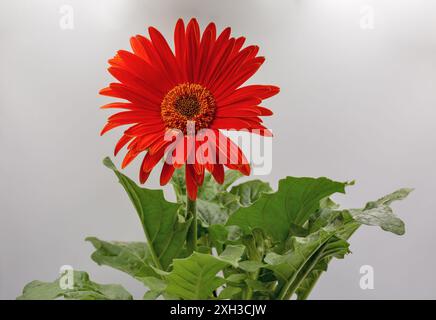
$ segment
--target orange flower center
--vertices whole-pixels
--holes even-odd
[[[183,83],[170,90],[165,96],[161,104],[161,116],[168,129],[178,129],[185,133],[188,121],[192,121],[195,122],[195,129],[198,130],[208,127],[214,118],[216,106],[214,97],[206,88],[198,84],[192,83]]]

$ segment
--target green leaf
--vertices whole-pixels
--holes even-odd
[[[320,209],[337,209],[341,206],[340,205],[334,202],[330,197],[327,197],[320,200]]]
[[[221,255],[217,257],[212,255],[195,252],[187,258],[181,259],[175,259],[173,263],[173,269],[167,277],[167,281],[168,285],[166,289],[167,293],[183,299],[194,300],[199,300],[206,299],[212,296],[213,291],[225,283],[224,279],[217,276],[217,273],[230,265],[234,265],[239,261],[243,251],[243,246],[228,246]]]
[[[82,300],[131,300],[132,296],[121,286],[112,284],[106,285],[99,284],[94,282],[89,279],[89,275],[85,272],[81,271],[74,271],[73,276],[73,289],[62,289],[60,284],[63,277],[67,277],[65,274],[53,282],[44,282],[35,280],[26,285],[23,290],[23,294],[16,298],[20,300],[51,300],[59,298]]]
[[[227,286],[221,291],[218,298],[221,300],[227,299],[231,299],[234,296],[240,293],[241,293],[242,289],[238,287]]]
[[[204,227],[206,227],[217,224],[224,224],[227,220],[229,215],[236,211],[240,207],[239,196],[226,191],[230,185],[243,176],[240,172],[232,170],[226,170],[224,182],[221,186],[214,180],[213,176],[208,173],[205,174],[204,180],[202,186],[199,187],[197,198],[197,211],[198,217]],[[186,205],[185,169],[182,167],[174,172],[171,182],[175,191],[178,202],[184,206]],[[182,207],[181,211],[185,211],[184,207]]]
[[[140,242],[109,242],[101,240],[95,237],[89,237],[85,239],[93,244],[96,250],[92,253],[91,258],[99,265],[106,265],[126,273],[143,282],[144,278],[149,277],[158,276],[151,266],[152,264],[150,253],[146,243]]]
[[[222,248],[225,243],[228,239],[228,235],[229,233],[228,229],[224,226],[220,224],[215,224],[217,225],[211,225],[208,229],[209,238],[212,245],[213,246],[217,248]]]
[[[199,199],[200,198],[207,201],[214,199],[216,194],[224,191],[237,180],[243,176],[239,171],[231,170],[227,170],[225,173],[224,183],[221,185],[214,180],[213,176],[208,173],[205,174],[204,180],[202,186],[199,187],[197,195]],[[185,169],[183,166],[182,168],[175,170],[171,180],[171,184],[172,184],[178,200],[178,202],[182,203],[186,201]]]
[[[183,166],[182,168],[175,170],[173,174],[171,179],[171,183],[175,192],[178,204],[179,203],[185,203],[186,199],[186,192],[185,173],[185,169]]]
[[[213,176],[208,173],[205,174],[203,185],[199,187],[197,199],[197,211],[199,219],[204,227],[207,227],[218,224],[225,224],[229,216],[242,206],[248,206],[255,202],[261,194],[271,192],[272,190],[268,183],[257,180],[249,181],[233,187],[229,192],[228,189],[234,182],[243,176],[240,172],[233,170],[226,170],[224,182],[221,186],[214,180]],[[184,178],[185,173],[184,168],[176,170],[171,181],[177,197],[177,201],[185,206],[186,204],[186,190]]]
[[[269,292],[271,291],[269,287],[268,288],[269,283],[265,283],[260,281],[251,279],[248,279],[244,282],[246,282],[247,286],[255,292]]]
[[[164,293],[167,286],[167,282],[163,280],[155,277],[144,277],[146,278],[142,278],[142,282],[150,289],[146,292],[143,297],[144,300],[154,300]]]
[[[154,277],[145,277],[144,276],[143,281],[151,291],[159,292],[163,292],[166,288],[167,285],[165,281],[161,279]]]
[[[220,259],[227,262],[233,266],[234,268],[238,267],[238,262],[241,258],[241,257],[245,250],[245,247],[242,245],[228,245],[226,248],[219,256]]]
[[[245,176],[244,175],[238,171],[234,170],[227,170],[225,173],[225,177],[224,182],[222,185],[222,190],[226,190],[235,182],[241,178]]]
[[[226,226],[219,224],[215,224],[217,225],[213,225],[209,226],[208,231],[212,242],[214,242],[222,244],[231,241],[235,241],[239,239],[242,235],[242,232],[240,228],[236,226]]]
[[[224,182],[223,184],[219,184],[214,180],[213,176],[209,174],[205,174],[203,185],[199,188],[198,193],[198,197],[204,200],[209,201],[213,201],[216,195],[227,190],[229,186],[233,184],[236,180],[240,179],[243,175],[238,171],[230,170],[225,171]]]
[[[326,178],[300,178],[288,177],[279,181],[278,191],[273,193],[262,193],[259,199],[250,207],[242,207],[235,212],[228,220],[227,225],[236,225],[245,230],[257,228],[261,228],[277,241],[285,241],[289,236],[292,223],[293,224],[302,226],[313,213],[320,208],[320,200],[337,192],[344,193],[347,184],[333,181]]]
[[[158,292],[150,290],[146,292],[145,292],[143,296],[143,300],[156,300],[161,294],[161,292]]]
[[[406,198],[414,189],[410,188],[402,188],[395,191],[394,192],[384,196],[381,198],[373,202],[369,202],[365,207],[369,209],[384,205],[385,205],[389,206],[392,202],[402,200]]]
[[[349,239],[356,229],[362,224],[379,226],[384,230],[400,235],[404,234],[404,223],[398,217],[394,215],[392,210],[389,206],[392,202],[406,198],[413,189],[403,188],[385,196],[376,201],[370,202],[362,209],[352,209],[340,211],[336,211],[328,209],[321,210],[318,215],[311,223],[311,230],[323,227],[327,225],[335,225],[338,229],[337,235],[344,239]],[[327,267],[332,257],[328,257],[318,262],[318,263],[302,282],[296,292],[298,299],[306,299],[322,273],[327,270]],[[337,208],[337,206],[328,206],[331,208]]]
[[[242,232],[240,228],[236,226],[225,226],[220,224],[216,224],[208,227],[208,238],[210,242],[211,247],[215,247],[220,254],[227,244],[234,244],[238,243],[242,236]]]
[[[383,230],[391,232],[398,235],[403,235],[405,232],[404,222],[394,214],[392,209],[389,205],[394,201],[401,200],[408,196],[408,195],[413,189],[402,188],[375,201],[370,202],[362,209],[349,209],[348,211],[355,220],[362,224],[373,226],[380,226]]]
[[[230,215],[239,208],[238,197],[235,196],[229,193],[221,193],[216,195],[213,199],[209,200],[197,199],[197,210],[198,216],[203,226],[206,227],[213,225],[220,224],[225,224],[229,216]]]
[[[261,262],[257,261],[250,260],[247,260],[239,262],[239,268],[245,271],[253,273],[254,272],[258,271],[260,268],[265,267],[265,264]]]
[[[308,225],[308,232],[313,233],[325,227],[332,228],[336,228],[336,235],[344,239],[348,239],[361,224],[354,220],[350,213],[346,210],[333,210],[326,208],[320,210],[310,218]]]
[[[242,206],[247,207],[251,205],[260,198],[263,193],[270,193],[273,191],[269,184],[260,180],[253,180],[234,186],[229,192],[233,194],[239,196],[239,201]]]
[[[225,279],[227,283],[232,284],[238,284],[247,279],[247,274],[239,273],[235,273],[237,274],[232,274],[230,275]]]
[[[128,194],[138,214],[141,221],[155,266],[164,270],[167,270],[173,259],[177,257],[184,244],[191,220],[180,222],[178,213],[179,204],[169,202],[165,200],[162,190],[153,190],[139,187],[131,179],[119,172],[109,158],[105,158],[104,163],[108,168],[112,169],[119,179],[120,182]]]

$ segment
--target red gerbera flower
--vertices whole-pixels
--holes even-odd
[[[108,70],[118,81],[101,90],[100,94],[123,99],[129,101],[111,103],[101,107],[104,109],[117,108],[126,110],[110,116],[101,134],[118,126],[131,125],[125,132],[115,147],[115,156],[126,144],[128,151],[122,163],[123,169],[139,154],[146,151],[140,170],[139,178],[141,183],[145,182],[153,168],[166,154],[166,160],[161,171],[160,184],[165,185],[170,179],[175,169],[186,163],[186,182],[189,198],[195,201],[198,187],[202,184],[205,170],[209,171],[218,183],[224,183],[224,166],[241,172],[247,176],[250,172],[250,166],[239,147],[219,131],[220,129],[235,130],[246,130],[264,135],[271,135],[270,131],[263,126],[260,117],[272,115],[270,110],[260,106],[262,100],[279,93],[279,87],[268,85],[250,85],[241,87],[259,68],[265,59],[257,55],[259,48],[253,45],[243,48],[245,37],[234,38],[230,36],[232,29],[226,28],[217,36],[215,23],[211,23],[206,27],[202,35],[197,21],[193,18],[185,28],[183,20],[179,18],[174,31],[175,52],[172,51],[162,34],[154,27],[149,28],[149,38],[138,35],[130,39],[133,52],[119,50],[114,58],[109,60],[110,66]],[[204,143],[190,140],[189,123],[197,132],[206,128],[213,138],[204,139]],[[180,146],[185,147],[183,152],[178,151]],[[190,155],[194,155],[192,161],[188,161]],[[172,139],[168,139],[168,134],[172,134]]]

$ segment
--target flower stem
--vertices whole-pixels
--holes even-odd
[[[190,253],[191,253],[197,250],[197,218],[196,201],[191,199],[187,196],[186,208],[187,216],[188,219],[192,218],[191,225],[188,231],[187,238],[187,248]]]

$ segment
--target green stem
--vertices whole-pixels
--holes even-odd
[[[296,299],[300,300],[307,300],[308,297],[315,286],[322,272],[311,282],[311,283],[309,287],[305,290],[303,294]]]
[[[251,288],[247,288],[246,297],[245,295],[245,300],[252,300],[253,296],[253,290]],[[250,273],[250,276],[252,280],[257,280],[259,276],[259,270],[258,270],[253,273]]]
[[[298,271],[292,279],[292,281],[289,281],[282,289],[279,296],[279,300],[289,300],[296,291],[303,281],[309,274],[315,266],[318,261],[318,258],[322,256],[325,246],[323,246],[312,256],[308,262],[308,264]]]
[[[315,265],[316,265],[317,261],[318,260],[314,259],[309,266],[303,273],[302,275],[299,275],[298,279],[294,282],[288,290],[284,297],[285,300],[289,300],[299,287],[304,280],[310,273]]]
[[[310,285],[304,292],[301,296],[298,297],[299,300],[306,300],[312,291],[323,272],[320,272],[312,281]],[[356,223],[353,225],[352,225],[349,227],[351,231],[349,231],[342,235],[342,236],[344,239],[348,239],[353,235],[355,231],[359,228],[360,224]],[[330,262],[331,258],[330,257],[327,261],[327,265]],[[289,299],[288,295],[287,298]]]
[[[187,216],[188,219],[192,218],[191,225],[188,231],[187,238],[187,248],[190,253],[191,253],[197,250],[197,218],[196,201],[191,199],[187,196],[186,208]]]
[[[253,233],[253,236],[248,236],[243,239],[243,243],[246,247],[247,253],[249,260],[261,262],[263,258],[263,249],[260,253],[258,246],[257,247],[258,242],[263,243],[263,237],[259,239],[259,237],[256,238],[257,233]],[[244,293],[244,300],[251,300],[253,297],[253,291],[248,285]],[[257,270],[257,271],[249,273],[250,279],[255,280],[257,280],[259,276],[259,270]],[[255,240],[258,239],[258,241]]]

